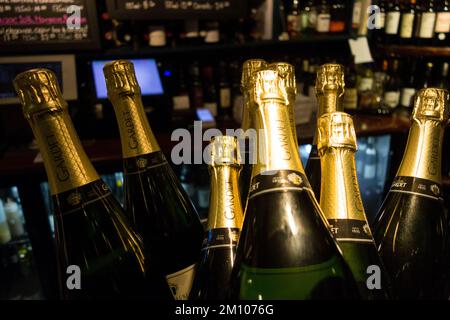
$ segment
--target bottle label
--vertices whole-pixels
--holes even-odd
[[[204,39],[205,43],[218,43],[220,40],[220,34],[219,30],[210,30],[208,31],[207,31],[205,36]]]
[[[401,176],[397,176],[394,180],[391,186],[390,192],[397,192],[417,195],[429,198],[435,200],[443,200],[442,189],[441,185],[435,182],[430,180],[413,177]]]
[[[328,219],[331,231],[337,241],[354,242],[373,242],[373,240],[370,228],[366,221],[351,219]]]
[[[368,91],[372,90],[373,84],[373,78],[366,77],[362,77],[364,78],[361,78],[359,83],[358,90],[361,91]]]
[[[450,31],[450,12],[439,12],[437,15],[436,19],[435,32],[440,33],[449,33]]]
[[[312,192],[311,187],[305,175],[299,172],[291,170],[279,170],[275,171],[268,171],[253,177],[249,192],[249,199],[270,192],[285,191],[290,190],[297,191],[301,191],[308,190]]]
[[[204,108],[208,109],[211,113],[213,116],[217,116],[217,103],[215,102],[205,102],[204,104]]]
[[[330,23],[331,15],[327,13],[325,14],[320,14],[317,16],[317,20],[316,31],[319,32],[325,33],[330,31]]]
[[[352,23],[354,28],[359,27],[360,22],[361,18],[362,8],[362,2],[360,1],[355,1],[354,3],[352,17]]]
[[[190,105],[189,96],[187,95],[181,95],[179,96],[175,96],[172,98],[174,111],[175,110],[183,110],[190,109]]]
[[[300,32],[301,30],[301,20],[300,22],[301,16],[297,15],[288,15],[287,18],[287,27],[289,32]]]
[[[399,24],[400,20],[400,12],[396,11],[392,11],[387,13],[386,22],[385,33],[387,34],[394,35],[398,33]]]
[[[338,283],[345,278],[341,264],[335,255],[328,260],[324,262],[316,264],[311,264],[300,267],[278,268],[264,268],[252,267],[242,264],[240,269],[241,274],[239,298],[243,300],[252,300],[265,299],[269,300],[276,299],[290,300],[295,299],[312,299],[315,291],[321,291],[320,287],[328,281],[331,283]]]
[[[57,209],[54,215],[64,215],[78,211],[83,210],[83,207],[112,195],[109,188],[105,182],[101,180],[98,180],[91,183],[75,189],[58,194],[53,196],[53,201],[58,204]],[[82,188],[83,192],[80,192]]]
[[[401,106],[406,107],[411,107],[413,103],[413,98],[416,92],[416,89],[414,88],[406,88],[406,87],[402,89],[401,98]]]
[[[222,108],[227,108],[231,107],[231,93],[230,88],[224,88],[220,89],[220,104]]]
[[[173,296],[177,300],[188,300],[194,278],[196,268],[196,264],[187,267],[175,273],[170,274],[166,276],[166,279]]]
[[[426,12],[421,14],[421,21],[419,37],[422,38],[426,38],[428,39],[433,37],[434,29],[435,25],[436,15],[434,12]]]
[[[166,45],[166,35],[164,30],[156,30],[149,33],[149,46],[157,46],[157,47]]]
[[[386,91],[384,95],[384,100],[385,104],[391,108],[395,108],[398,107],[400,100],[400,92],[398,91]]]
[[[376,12],[375,27],[375,28],[379,30],[384,28],[385,26],[386,13],[384,12],[378,12],[377,14]]]
[[[411,38],[413,33],[414,19],[414,14],[412,13],[404,13],[403,15],[402,13],[402,18],[400,30],[400,37],[403,38]]]
[[[341,32],[345,31],[345,21],[341,21],[333,20],[330,23],[330,32]]]
[[[202,250],[206,250],[218,248],[235,248],[238,242],[240,233],[240,229],[236,228],[214,228],[216,229],[209,230],[203,242]]]
[[[317,12],[315,8],[312,8],[308,15],[308,25],[310,28],[314,28],[316,26],[317,22]]]
[[[144,172],[149,169],[161,166],[168,164],[168,163],[164,155],[161,151],[157,151],[149,154],[146,154],[135,157],[129,158],[124,158],[124,170],[126,175],[139,174]]]
[[[358,92],[356,88],[346,88],[345,91],[344,95],[343,102],[344,109],[350,109],[354,110],[357,109],[358,97]]]

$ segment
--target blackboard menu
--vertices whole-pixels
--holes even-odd
[[[111,17],[125,19],[223,19],[238,18],[244,14],[245,7],[247,0],[157,0],[107,0],[108,11]]]
[[[0,47],[7,50],[16,51],[23,49],[49,50],[60,49],[66,50],[81,49],[93,49],[99,47],[98,30],[95,7],[95,0],[0,0]]]

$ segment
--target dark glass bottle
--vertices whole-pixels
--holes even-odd
[[[203,246],[200,259],[195,276],[190,298],[194,300],[223,300],[230,297],[230,279],[235,257],[237,244],[242,224],[243,214],[238,185],[238,178],[240,167],[239,151],[236,138],[229,136],[216,136],[210,144],[211,150],[210,174],[211,178],[211,197],[208,218],[207,230],[203,242]]]
[[[414,24],[416,16],[416,0],[410,0],[406,3],[405,3],[402,9],[399,36],[399,42],[403,44],[411,44],[413,40],[414,32]]]
[[[397,108],[400,103],[400,98],[401,80],[399,72],[399,61],[396,59],[392,59],[390,69],[388,74],[388,78],[384,86],[384,93],[383,100],[385,105],[392,110]]]
[[[189,89],[190,93],[190,99],[191,107],[195,109],[204,107],[204,96],[203,87],[200,76],[200,67],[197,60],[190,65],[189,69],[190,85]]]
[[[345,32],[346,28],[346,24],[347,12],[346,2],[342,0],[333,0],[331,5],[331,9],[330,12],[331,18],[329,32],[332,33],[341,33]]]
[[[219,81],[218,85],[219,91],[219,116],[223,119],[232,119],[232,111],[231,96],[232,98],[231,89],[231,85],[229,76],[228,71],[228,66],[225,61],[221,61],[219,65]]]
[[[233,298],[246,299],[314,299],[337,298],[343,299],[353,297],[354,282],[331,234],[328,229],[322,213],[304,174],[298,150],[290,129],[286,98],[278,85],[279,81],[277,72],[269,69],[256,72],[254,90],[257,101],[257,108],[253,113],[255,128],[262,130],[267,134],[258,137],[258,146],[264,150],[264,155],[260,157],[252,172],[252,184],[242,232],[240,237],[232,279],[233,283]]]
[[[290,6],[288,11],[286,19],[287,19],[287,29],[291,40],[299,39],[301,34],[301,25],[300,6],[300,2],[302,1],[296,0],[291,0],[290,2]]]
[[[443,0],[438,3],[436,21],[434,33],[434,45],[441,46],[450,46],[450,4],[448,0]]]
[[[420,28],[419,35],[418,44],[423,45],[431,45],[433,42],[434,34],[436,19],[436,14],[435,1],[432,0],[428,1],[424,1],[423,3],[421,15]]]
[[[400,23],[401,12],[400,11],[399,0],[389,1],[389,2],[386,14],[385,33],[385,39],[387,43],[393,43],[397,42]]]
[[[105,65],[104,70],[108,91],[108,96],[113,104],[120,132],[123,156],[124,172],[125,203],[126,211],[135,228],[144,240],[144,252],[154,263],[146,268],[148,273],[158,273],[164,275],[175,299],[187,299],[190,291],[203,235],[203,229],[196,211],[186,193],[160,149],[146,117],[142,102],[140,88],[136,78],[133,64],[125,60],[117,60]]]
[[[249,129],[254,129],[254,125],[252,122],[251,112],[255,107],[255,100],[251,93],[251,90],[253,82],[253,77],[254,73],[266,67],[268,62],[260,59],[251,59],[246,61],[245,61],[242,67],[241,84],[240,89],[244,98],[244,102],[242,118],[242,124],[241,126],[244,133]],[[251,141],[248,136],[244,136],[244,139],[240,139],[240,148],[243,159],[243,167],[239,179],[240,196],[242,202],[242,206],[245,211],[248,193],[250,188],[252,167],[256,162],[255,158],[256,152],[254,146],[250,143]]]
[[[334,64],[325,64],[320,67],[317,73],[316,88],[316,93],[318,105],[318,111],[317,118],[320,118],[324,114],[337,111],[343,111],[344,81],[344,70],[342,65]],[[306,167],[306,173],[308,180],[315,195],[316,199],[320,199],[321,170],[320,159],[317,147],[317,134],[316,132],[313,142],[311,152],[308,159]]]
[[[358,287],[359,292],[362,298],[371,300],[389,298],[390,285],[378,254],[366,216],[360,193],[358,179],[356,173],[355,153],[357,148],[356,139],[352,118],[348,114],[340,112],[327,113],[318,119],[318,125],[319,137],[318,141],[322,172],[320,205],[336,240],[343,253],[344,259],[350,267]],[[378,269],[380,279],[368,286],[368,270],[375,265]]]
[[[405,152],[398,171],[390,190],[380,210],[374,225],[374,237],[385,266],[391,277],[396,297],[403,299],[431,299],[435,298],[448,299],[448,294],[445,287],[448,279],[450,250],[449,243],[449,231],[448,217],[444,210],[442,195],[441,176],[442,141],[445,127],[450,117],[449,94],[446,90],[431,88],[420,90],[416,97],[412,123]]]
[[[331,19],[330,10],[331,10],[330,1],[325,0],[321,0],[319,5],[317,7],[317,17],[316,28],[316,32],[320,34],[326,34],[330,32],[330,23]]]
[[[417,90],[417,80],[416,76],[417,68],[417,60],[413,59],[412,61],[407,61],[404,66],[404,73],[406,77],[403,82],[401,93],[400,106],[407,109],[412,110],[414,96]]]
[[[61,299],[87,299],[142,298],[167,299],[171,295],[162,276],[149,276],[145,280],[144,257],[141,240],[129,225],[122,208],[107,186],[100,178],[84,152],[69,115],[67,103],[63,99],[54,72],[44,69],[34,69],[18,75],[14,81],[14,85],[22,103],[24,114],[30,124],[41,151],[46,169],[54,207],[55,233],[58,262],[58,271]],[[80,282],[75,280],[79,271]]]

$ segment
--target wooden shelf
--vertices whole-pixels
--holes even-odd
[[[15,149],[10,149],[6,151],[4,156],[0,160],[0,184],[7,186],[13,184],[31,179],[46,179],[45,171],[42,162],[34,162],[38,154],[38,149],[31,149],[25,146]],[[100,173],[121,170],[122,166],[120,139],[110,139],[108,140],[89,140],[81,142],[88,156],[96,168]],[[356,114],[353,115],[356,134],[360,136],[402,133],[407,133],[409,126],[409,120],[395,115],[378,115]],[[169,156],[172,149],[178,142],[171,141],[171,136],[170,132],[156,132],[155,134],[162,150]],[[311,143],[315,132],[315,125],[312,124],[298,125],[298,134],[300,143]],[[220,123],[219,126],[223,133],[226,128],[231,128],[235,129],[240,126],[234,122]]]
[[[416,56],[420,57],[424,56],[435,57],[450,57],[450,47],[441,47],[425,46],[403,45],[383,45],[378,48],[384,53],[387,54],[393,54],[411,56]]]

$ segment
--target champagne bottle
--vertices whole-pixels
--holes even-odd
[[[405,152],[396,176],[389,192],[380,210],[374,226],[374,236],[378,250],[391,277],[396,298],[419,299],[417,298],[449,298],[445,293],[445,283],[449,270],[449,229],[448,218],[444,210],[442,195],[441,176],[442,141],[445,127],[450,117],[449,94],[447,90],[432,88],[420,90],[416,97],[412,123]]]
[[[167,287],[162,278],[158,281],[146,282],[144,276],[144,257],[140,239],[129,226],[123,210],[106,185],[101,179],[88,159],[82,147],[69,116],[67,104],[63,99],[54,72],[44,69],[34,69],[20,74],[14,79],[14,84],[23,106],[23,112],[29,122],[42,154],[54,205],[55,234],[58,258],[58,267],[61,298],[66,299],[140,298],[151,297],[158,298],[160,283]],[[77,268],[80,276],[80,283],[67,277],[78,274]]]
[[[211,194],[207,230],[204,238],[201,256],[195,276],[190,298],[200,300],[223,300],[229,297],[230,291],[230,278],[235,258],[237,243],[242,225],[243,212],[238,187],[238,178],[240,167],[240,159],[237,141],[236,137],[226,136],[216,136],[210,144],[211,152],[210,172],[211,178]]]
[[[356,172],[355,153],[357,149],[355,132],[351,116],[340,111],[323,115],[318,121],[318,143],[322,172],[320,205],[330,226],[331,230],[343,253],[344,259],[350,267],[357,284],[360,295],[365,299],[382,299],[388,297],[386,293],[389,289],[389,283],[385,280],[372,283],[373,287],[369,288],[366,282],[369,275],[367,271],[369,266],[375,265],[382,270],[382,265],[367,221],[360,193]],[[384,280],[385,272],[379,272]]]
[[[252,79],[255,72],[267,66],[267,62],[261,59],[251,59],[244,62],[242,69],[241,84],[241,92],[244,98],[244,103],[242,117],[242,124],[241,126],[244,133],[249,129],[254,129],[254,127],[250,113],[251,106],[255,103],[251,94],[250,94],[252,86]],[[250,146],[250,141],[246,135],[243,142],[243,167],[239,177],[239,184],[242,206],[245,210],[251,181],[251,177],[253,158],[251,158],[252,154],[251,150],[254,146]]]
[[[342,111],[343,109],[344,85],[344,69],[342,65],[336,64],[324,64],[319,69],[317,73],[316,84],[316,94],[318,105],[318,111],[317,118],[320,118],[324,114],[337,111]],[[320,159],[317,147],[317,134],[314,137],[312,148],[306,166],[306,173],[309,182],[315,195],[316,199],[320,199],[321,169]]]
[[[175,299],[187,299],[190,291],[203,236],[203,229],[196,211],[169,164],[162,153],[146,118],[142,102],[140,88],[136,78],[133,63],[123,60],[119,60],[105,64],[104,71],[108,92],[108,96],[114,107],[121,137],[124,171],[125,209],[137,232],[142,236],[144,243],[144,249],[146,256],[154,259],[154,263],[146,268],[148,273],[162,273],[166,278]]]
[[[232,297],[243,299],[300,299],[347,298],[351,296],[354,279],[348,273],[347,267],[331,234],[318,204],[307,181],[290,127],[286,99],[279,85],[280,79],[277,72],[272,70],[263,70],[256,73],[253,94],[257,103],[257,110],[252,110],[253,120],[256,129],[264,131],[264,135],[258,135],[259,156],[257,164],[253,168],[249,198],[232,277],[233,289]]]

